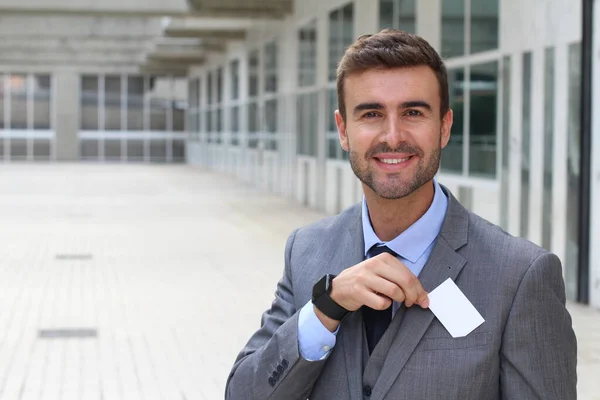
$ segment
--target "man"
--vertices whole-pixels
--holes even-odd
[[[453,117],[449,99],[446,68],[438,55],[423,38],[399,31],[385,30],[375,35],[362,37],[347,50],[339,66],[337,84],[339,109],[335,114],[341,145],[350,155],[351,168],[363,184],[364,203],[292,233],[286,245],[284,273],[270,309],[263,315],[262,326],[251,338],[238,357],[228,379],[225,398],[232,400],[301,399],[524,399],[565,400],[576,399],[576,341],[566,307],[560,260],[554,255],[522,239],[511,236],[462,207],[449,191],[433,179],[439,167],[441,150],[448,143]],[[464,337],[453,337],[429,309],[428,294],[450,277],[485,321]]]

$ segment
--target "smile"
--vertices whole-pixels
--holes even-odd
[[[378,160],[383,163],[388,164],[398,164],[409,160],[412,156],[410,156],[405,158],[399,159],[382,159],[384,158],[378,159]]]

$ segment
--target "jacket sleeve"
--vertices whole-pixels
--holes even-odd
[[[327,360],[313,361],[304,360],[299,354],[298,335],[298,317],[299,311],[295,309],[290,264],[292,249],[297,232],[296,230],[289,237],[286,245],[284,274],[277,287],[272,305],[262,316],[261,327],[249,340],[245,347],[238,355],[228,378],[225,390],[225,400],[270,400],[281,399],[290,400],[299,399],[306,400],[323,368]]]
[[[535,259],[524,276],[517,290],[507,321],[503,335],[501,353],[501,373],[500,382],[503,399],[577,400],[576,392],[577,378],[576,372],[577,356],[577,345],[570,315],[565,306],[565,291],[560,260],[554,254],[546,252]]]

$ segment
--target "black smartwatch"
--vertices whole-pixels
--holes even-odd
[[[312,299],[313,305],[328,317],[334,320],[341,321],[349,312],[349,311],[336,303],[330,296],[332,288],[332,281],[337,275],[327,274],[322,278],[313,286]]]

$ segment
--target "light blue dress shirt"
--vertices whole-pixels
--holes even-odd
[[[418,276],[429,257],[444,220],[447,208],[448,199],[434,178],[434,198],[432,204],[425,214],[405,231],[389,242],[383,242],[376,235],[371,225],[366,202],[364,197],[362,203],[362,223],[365,247],[365,258],[368,258],[368,252],[374,245],[385,245],[398,254],[400,259],[414,274]],[[316,315],[311,300],[301,310],[299,314],[298,329],[299,350],[301,355],[305,360],[312,361],[321,360],[327,357],[336,342],[336,336],[339,329],[332,333],[322,324]],[[401,306],[398,302],[393,302],[393,316]]]

